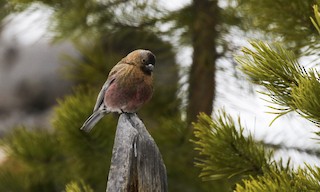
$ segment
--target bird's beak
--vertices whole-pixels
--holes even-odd
[[[149,71],[153,71],[154,67],[154,65],[152,64],[148,64],[147,66],[146,64],[146,69]]]

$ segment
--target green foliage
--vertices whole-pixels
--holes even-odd
[[[314,19],[311,17],[310,17],[313,24],[316,29],[317,29],[318,33],[320,33],[320,26],[319,28],[320,22],[320,13],[318,7],[318,5],[314,5],[313,8],[315,19]]]
[[[222,111],[220,114],[219,113],[214,121],[208,116],[203,113],[198,116],[198,122],[194,124],[195,129],[194,133],[196,140],[192,142],[196,145],[195,150],[199,151],[200,158],[198,158],[195,165],[201,169],[200,177],[206,180],[211,180],[228,179],[237,181],[248,175],[261,175],[266,165],[270,164],[271,153],[266,151],[263,146],[256,143],[253,139],[251,135],[244,137],[243,133],[244,129],[240,124],[240,118],[237,126],[232,118]]]
[[[300,78],[298,82],[298,86],[294,87],[292,90],[292,97],[294,106],[299,110],[296,111],[304,117],[304,118],[308,119],[319,126],[320,126],[320,100],[319,96],[320,92],[320,87],[319,76],[318,72],[314,71],[310,71],[308,77]],[[317,132],[319,136],[320,132]]]
[[[247,48],[243,48],[244,55],[235,57],[237,61],[240,65],[240,68],[250,79],[253,83],[264,86],[267,89],[263,93],[271,98],[271,102],[277,106],[269,106],[278,111],[274,112],[280,116],[292,111],[296,111],[304,117],[318,125],[320,121],[319,111],[320,105],[320,100],[318,96],[320,88],[319,75],[317,71],[313,70],[306,71],[304,67],[299,64],[293,52],[287,50],[278,44],[267,45],[262,42],[255,42],[254,40],[251,44],[253,48],[251,49]]]
[[[66,187],[65,191],[68,192],[95,192],[87,185],[85,185],[83,181],[79,183],[75,182],[72,182],[66,185]]]
[[[258,176],[256,179],[252,178],[243,181],[244,185],[243,186],[238,184],[235,191],[240,192],[266,192],[264,191],[272,192],[276,192],[287,191],[289,190],[293,192],[314,192],[319,191],[320,187],[319,180],[320,179],[319,175],[320,171],[318,167],[312,168],[308,167],[307,169],[299,169],[295,172],[286,170],[278,171],[273,171],[269,172],[262,176]]]
[[[281,115],[291,111],[295,109],[292,100],[291,92],[293,87],[298,86],[298,79],[302,76],[306,75],[304,68],[300,66],[295,55],[291,52],[286,50],[279,44],[267,45],[262,42],[258,42],[252,41],[250,43],[253,48],[251,49],[247,48],[243,48],[242,51],[245,54],[242,56],[238,56],[234,59],[240,64],[241,71],[245,73],[250,79],[253,83],[261,85],[265,87],[268,91],[263,93],[271,97],[273,103],[282,107],[277,109]]]
[[[107,116],[100,121],[95,127],[90,134],[82,132],[79,129],[84,121],[91,113],[95,102],[95,98],[99,91],[92,91],[85,88],[81,88],[76,90],[75,94],[67,97],[63,101],[59,101],[59,106],[56,110],[56,114],[53,121],[53,125],[63,148],[67,153],[70,159],[71,166],[74,172],[75,179],[79,180],[82,179],[95,190],[100,191],[105,189],[107,174],[111,157],[111,150],[113,143],[114,135],[116,126],[116,122],[112,115]]]
[[[272,156],[272,152],[266,153],[264,147],[260,144],[255,142],[250,134],[245,137],[243,133],[243,128],[239,120],[237,130],[234,122],[231,117],[223,112],[212,121],[208,116],[202,114],[199,118],[199,122],[195,126],[195,135],[198,140],[194,142],[198,151],[200,156],[196,165],[201,168],[201,175],[205,179],[214,179],[227,178],[229,181],[237,183],[234,190],[241,192],[247,191],[252,192],[261,192],[268,191],[272,192],[285,191],[320,191],[320,168],[306,165],[306,168],[291,169],[288,161],[287,165],[283,167],[282,160],[276,162],[271,160]],[[270,97],[273,105],[271,108],[277,110],[278,117],[292,111],[296,111],[303,117],[309,120],[319,126],[320,122],[319,110],[320,98],[319,100],[320,88],[319,73],[313,69],[307,70],[299,64],[297,57],[292,51],[288,51],[279,44],[266,44],[260,41],[251,41],[251,48],[242,48],[243,55],[235,58],[240,65],[240,69],[247,75],[252,82],[265,88],[261,93]],[[250,165],[259,165],[257,171],[246,172],[246,168],[250,169]],[[317,19],[312,21],[317,28],[318,24],[316,23],[319,12],[315,5],[314,10]],[[252,161],[262,163],[245,163],[251,161],[256,158],[261,161]],[[237,152],[237,148],[241,149],[241,153]],[[238,176],[235,181],[234,176]]]
[[[317,44],[318,40],[317,32],[310,21],[310,15],[312,15],[312,6],[320,2],[317,0],[281,0],[277,1],[271,0],[267,0],[263,1],[259,0],[237,0],[238,4],[235,9],[238,11],[246,29],[255,31],[259,30],[264,33],[270,34],[275,38],[282,41],[287,46],[294,50],[297,54],[302,47],[306,47],[311,48],[307,51],[302,52],[302,54],[311,54],[316,53],[319,48]]]
[[[67,55],[63,55],[63,59],[67,61],[69,65],[65,65],[62,70],[64,77],[73,81],[80,84],[88,84],[93,85],[98,88],[102,86],[108,74],[107,72],[110,71],[111,67],[119,61],[120,57],[119,55],[115,53],[106,55],[103,49],[101,44],[97,44],[97,43],[93,41],[77,42],[75,40],[74,44],[77,50],[80,53],[80,57],[78,57]]]
[[[104,36],[108,36],[113,33],[114,30],[119,30],[124,27],[133,27],[138,28],[149,27],[154,27],[156,20],[156,18],[160,16],[159,5],[155,6],[155,2],[150,0],[134,1],[121,1],[113,0],[107,1],[85,0],[80,0],[76,1],[68,0],[14,0],[9,3],[15,8],[15,11],[21,11],[34,4],[40,4],[49,7],[54,11],[52,19],[54,21],[50,27],[53,32],[57,40],[68,38],[75,39],[85,39],[85,37],[91,37],[91,38]]]
[[[41,166],[38,162],[53,162],[59,159],[59,151],[57,148],[58,146],[54,147],[57,142],[56,136],[46,131],[41,130],[41,129],[33,131],[28,130],[23,127],[19,127],[21,128],[16,128],[13,132],[4,139],[3,142],[8,150],[7,152],[11,155],[13,155],[23,161],[31,164],[35,166]],[[52,154],[57,154],[57,156],[52,156]],[[39,157],[35,160],[34,157]],[[20,146],[24,146],[23,148]]]
[[[25,191],[32,191],[30,190],[29,190],[31,185],[30,182],[29,171],[29,168],[25,164],[18,160],[18,161],[14,158],[7,158],[5,162],[2,162],[3,165],[0,166],[0,191],[10,191],[14,192]]]
[[[272,151],[267,151],[264,146],[260,143],[255,142],[250,134],[245,136],[239,119],[237,125],[229,115],[222,111],[218,114],[214,120],[204,114],[200,115],[197,123],[195,123],[195,129],[194,133],[196,140],[192,142],[196,145],[195,150],[199,151],[199,156],[195,165],[201,169],[200,177],[206,180],[212,180],[227,179],[231,184],[236,183],[234,191],[241,192],[265,192],[298,191],[296,192],[320,191],[320,168],[306,165],[306,168],[299,168],[296,170],[290,168],[290,161],[284,166],[281,159],[279,162],[272,161]]]
[[[295,55],[291,52],[285,49],[279,44],[274,44],[270,45],[257,41],[251,41],[252,48],[243,48],[244,55],[235,57],[240,66],[240,68],[249,78],[255,84],[261,85],[266,89],[263,93],[271,98],[271,102],[278,107],[271,107],[277,110],[279,115],[285,114],[291,111],[296,111],[304,117],[319,126],[320,119],[319,112],[319,105],[320,101],[318,97],[320,88],[319,73],[314,69],[307,70],[299,64]],[[241,182],[237,182],[235,190],[241,192],[247,191],[252,192],[261,192],[268,191],[272,192],[283,191],[320,191],[320,168],[316,166],[312,167],[306,164],[306,168],[291,169],[289,163],[283,167],[281,159],[278,163],[270,161],[271,154],[259,174],[249,173],[241,178]],[[221,142],[215,142],[215,140],[220,140],[227,141],[226,137],[219,137],[218,131],[223,135],[234,123],[229,123],[231,118],[224,114],[213,120],[207,117],[205,122],[204,117],[200,116],[198,124],[204,121],[200,126],[200,130],[207,128],[207,132],[195,130],[195,134],[199,139],[198,144],[201,157],[200,166],[202,169],[202,175],[215,178],[217,168],[224,169],[230,168],[228,165],[222,164],[223,161],[232,162],[232,160],[243,163],[229,154],[230,159],[220,157],[227,147],[217,148]],[[314,25],[318,29],[319,14],[317,6],[314,6],[315,20],[312,20]],[[243,135],[243,128],[240,126],[238,134],[247,142],[253,139],[249,135],[246,139]],[[249,146],[242,144],[244,149],[250,148]],[[237,138],[230,140],[236,142]],[[250,145],[255,145],[253,141]],[[233,136],[232,132],[228,134]],[[210,164],[214,162],[214,166]],[[251,158],[255,156],[250,155]]]
[[[163,118],[158,121],[160,121],[159,126],[152,126],[152,123],[146,123],[147,128],[155,140],[159,148],[166,166],[167,171],[169,191],[182,191],[187,192],[210,191],[228,191],[228,184],[223,180],[216,181],[203,183],[201,179],[198,176],[198,169],[194,165],[194,158],[196,154],[195,151],[191,150],[193,147],[192,143],[186,140],[185,136],[186,134],[186,122],[181,120],[180,116],[176,116],[171,118]]]
[[[63,189],[61,185],[61,181],[66,179],[65,170],[67,173],[68,169],[64,167],[62,160],[65,160],[63,154],[60,150],[58,141],[55,134],[54,134],[41,130],[30,131],[23,127],[16,129],[2,141],[3,144],[9,156],[9,160],[0,166],[4,171],[1,175],[2,178],[0,182],[0,186],[6,186],[3,191],[11,190],[14,191],[20,191],[17,189],[24,189],[21,191],[42,191],[40,190],[50,191],[49,188],[53,191]]]
[[[9,135],[2,140],[2,144],[7,150],[9,160],[3,163],[0,168],[2,170],[0,184],[4,191],[60,191],[64,189],[66,184],[73,180],[83,180],[87,183],[96,191],[101,191],[105,189],[108,166],[111,156],[111,149],[113,142],[113,137],[116,125],[114,119],[110,116],[103,119],[95,128],[91,134],[85,134],[79,130],[83,122],[91,113],[97,91],[89,91],[83,87],[75,91],[75,95],[67,96],[64,101],[60,101],[60,107],[56,109],[56,113],[53,122],[54,130],[48,131],[42,129],[30,131],[25,128],[17,128]]]
[[[8,15],[9,15],[10,12],[12,8],[10,6],[7,1],[0,1],[0,31],[1,31],[3,26],[2,25],[1,23],[4,18]]]

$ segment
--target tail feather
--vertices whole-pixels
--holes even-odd
[[[98,110],[96,111],[85,121],[83,125],[83,126],[79,129],[84,131],[86,132],[90,132],[91,130],[99,121],[105,114],[105,111],[101,110]]]

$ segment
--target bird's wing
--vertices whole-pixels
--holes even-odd
[[[98,95],[96,103],[93,111],[96,112],[94,111],[98,110],[103,103],[106,90],[107,90],[114,81],[118,75],[124,71],[126,70],[127,64],[123,63],[124,62],[120,62],[112,68],[109,74],[109,76],[107,80],[102,87],[102,88],[99,94]]]
[[[114,82],[115,78],[108,78],[107,80],[102,87],[101,91],[99,92],[93,112],[97,111],[103,103],[104,99],[104,96],[106,91],[113,82]]]

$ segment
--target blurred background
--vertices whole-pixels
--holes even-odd
[[[86,118],[91,113],[97,94],[107,77],[109,71],[120,59],[133,50],[141,48],[151,50],[157,57],[155,73],[155,93],[151,102],[144,107],[139,114],[159,146],[167,167],[170,191],[228,191],[230,187],[226,181],[203,182],[198,178],[199,170],[192,165],[196,154],[189,140],[192,136],[192,122],[196,121],[199,111],[211,115],[213,111],[223,108],[234,117],[240,116],[248,131],[252,133],[257,141],[261,141],[277,150],[274,157],[291,158],[294,167],[301,165],[305,162],[319,165],[319,152],[312,134],[316,129],[312,124],[293,114],[289,114],[277,120],[269,126],[275,116],[264,113],[271,110],[256,91],[262,88],[251,85],[237,69],[233,56],[240,53],[241,46],[248,46],[247,40],[258,39],[281,42],[296,53],[301,63],[308,68],[316,66],[317,44],[317,33],[309,19],[312,14],[313,0],[300,1],[284,0],[276,3],[271,0],[214,0],[192,1],[174,0],[170,1],[142,0],[133,1],[123,0],[11,0],[0,2],[0,135],[2,139],[0,160],[3,164],[0,169],[0,191],[61,191],[70,182],[82,182],[89,185],[95,191],[101,191],[105,189],[117,117],[110,115],[97,125],[89,135],[81,133],[79,129]]]

